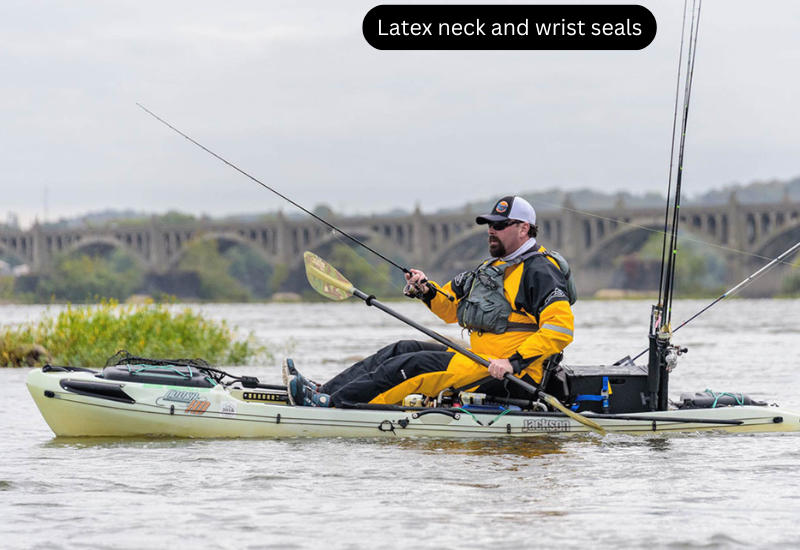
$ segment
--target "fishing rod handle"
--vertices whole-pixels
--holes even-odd
[[[423,279],[418,284],[410,283],[406,284],[403,290],[404,295],[413,299],[421,299],[425,293],[420,287],[421,284],[428,284],[428,287],[433,289],[437,293],[441,294],[451,302],[455,301],[455,297],[445,292],[435,285],[429,283],[427,279]]]

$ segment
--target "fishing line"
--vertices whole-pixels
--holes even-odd
[[[767,264],[749,276],[741,282],[724,293],[702,309],[684,321],[676,328],[672,330],[672,333],[676,332],[681,328],[698,317],[712,307],[725,298],[731,296],[750,285],[777,265],[782,264],[786,264],[782,260],[800,248],[800,241],[775,258]],[[649,350],[645,349],[630,361],[634,361]],[[619,364],[622,360],[614,364]]]
[[[206,147],[181,131],[139,103],[137,101],[136,105],[169,128],[188,140],[192,143],[240,173],[283,199],[320,222],[334,231],[334,237],[337,231],[355,243],[361,246],[406,274],[411,274],[410,270],[400,265],[349,234],[333,225],[327,221],[256,178]],[[451,302],[455,299],[434,285],[429,285],[429,287],[446,296]]]

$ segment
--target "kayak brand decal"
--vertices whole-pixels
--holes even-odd
[[[231,402],[223,402],[220,404],[220,408],[219,412],[221,416],[235,417],[237,412],[237,408],[235,403]]]
[[[210,402],[206,400],[192,400],[188,405],[184,412],[192,414],[201,415],[207,410],[210,405]]]
[[[176,390],[173,389],[168,391],[165,395],[156,399],[156,404],[162,405],[162,401],[182,403],[190,403],[193,401],[200,400],[200,394],[194,391]]]
[[[522,429],[522,432],[566,432],[570,431],[570,425],[567,420],[545,419],[525,419]]]

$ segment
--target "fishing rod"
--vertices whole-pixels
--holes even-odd
[[[684,104],[681,128],[680,144],[678,155],[678,169],[676,179],[675,199],[673,205],[672,222],[669,249],[662,250],[662,264],[664,258],[668,257],[663,288],[663,303],[659,295],[659,301],[665,308],[662,325],[668,327],[671,322],[672,308],[675,286],[675,270],[677,257],[677,237],[680,219],[681,192],[683,175],[684,159],[689,110],[695,63],[700,21],[700,14],[703,0],[699,0],[695,22],[694,1],[692,8],[692,17],[689,38],[686,84],[684,92]]]
[[[675,269],[677,257],[682,180],[689,109],[695,62],[702,0],[695,11],[696,1],[693,0],[686,63],[686,79],[682,98],[683,102],[680,136],[677,157],[677,174],[675,180],[675,194],[672,203],[672,218],[669,226],[670,197],[672,186],[672,170],[675,157],[675,129],[677,125],[677,108],[674,117],[670,166],[669,189],[665,211],[664,229],[670,228],[669,244],[667,243],[666,230],[662,245],[661,268],[658,302],[651,308],[649,332],[648,336],[647,389],[650,411],[667,410],[669,374],[678,356],[683,350],[671,344],[671,324],[672,306],[675,287]],[[681,57],[678,64],[678,82],[680,84],[684,34],[688,0],[685,0],[681,40]]]
[[[731,296],[746,286],[753,282],[794,252],[800,249],[800,241],[775,258],[767,264],[749,276],[741,282],[724,293],[702,309],[683,322],[671,332],[676,332],[722,300],[727,297]],[[646,349],[630,360],[634,361],[640,357],[648,350]],[[625,359],[622,359],[614,364],[618,364]]]
[[[263,187],[291,204],[325,225],[334,231],[339,233],[346,237],[395,267],[399,269],[405,274],[412,275],[411,271],[395,262],[348,233],[335,226],[256,178],[184,133],[139,103],[137,101],[136,105],[160,122],[206,152],[213,156],[227,165]],[[454,301],[454,297],[440,289],[435,285],[427,285],[444,296],[450,301]],[[424,284],[429,281],[423,279],[419,284]]]
[[[685,0],[684,5],[681,32],[681,40],[679,54],[678,73],[676,81],[676,85],[673,120],[668,181],[667,200],[665,205],[663,237],[662,240],[662,258],[659,279],[659,305],[662,296],[664,281],[664,269],[665,265],[664,256],[667,244],[667,235],[668,227],[670,198],[672,191],[672,181],[675,156],[675,152],[676,136],[680,95],[681,69],[681,61],[683,57],[684,40],[686,27],[686,16],[688,5],[688,0]]]

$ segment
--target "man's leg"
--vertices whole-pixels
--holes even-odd
[[[441,344],[429,342],[422,342],[411,340],[402,340],[384,347],[374,354],[354,364],[331,379],[320,387],[319,391],[323,393],[332,394],[336,392],[346,385],[366,375],[374,373],[383,364],[395,357],[412,353],[425,351],[438,352],[443,352],[448,348]]]
[[[428,384],[426,379],[435,375],[440,383],[445,383],[447,369],[454,355],[454,352],[423,350],[390,357],[371,371],[364,369],[360,376],[352,378],[346,384],[342,384],[330,395],[333,406],[341,406],[345,403],[365,403],[372,402],[383,393],[391,390],[398,404],[407,395]],[[444,350],[444,345],[439,347]]]
[[[456,388],[480,380],[488,374],[486,368],[474,362],[463,355],[452,352],[442,353],[437,368],[429,368],[413,377],[401,381],[394,386],[385,390],[370,401],[374,404],[393,404],[400,403],[407,394],[418,393],[431,397],[438,396],[441,391],[450,388]],[[443,364],[446,358],[448,363]],[[417,355],[428,355],[425,353]]]

